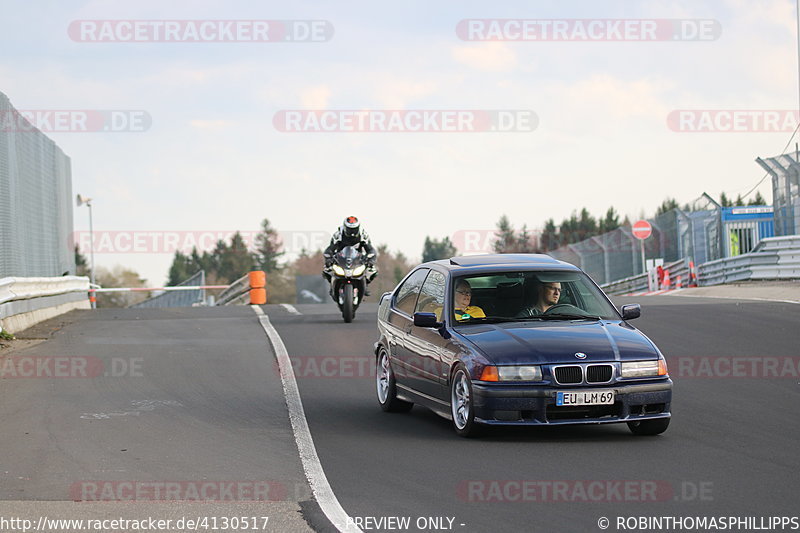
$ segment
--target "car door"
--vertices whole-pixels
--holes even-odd
[[[389,344],[389,351],[392,362],[392,366],[397,384],[402,387],[413,387],[409,369],[409,361],[413,355],[406,348],[406,336],[413,324],[413,314],[422,285],[429,272],[429,268],[420,268],[411,273],[396,290],[391,304],[386,323],[386,332]]]
[[[411,327],[405,338],[406,349],[409,354],[408,363],[412,386],[420,392],[437,399],[445,399],[447,371],[443,366],[445,345],[448,344],[437,329],[413,326],[413,321]],[[446,286],[446,279],[444,274],[432,269],[422,285],[414,312],[437,312],[439,320],[443,320]]]

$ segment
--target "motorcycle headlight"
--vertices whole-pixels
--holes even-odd
[[[336,274],[340,276],[344,276],[345,274],[345,272],[343,268],[338,265],[333,265],[333,270]]]
[[[352,275],[355,276],[359,276],[365,271],[366,267],[365,265],[361,265],[352,270]]]
[[[499,381],[541,381],[542,377],[541,367],[537,365],[531,366],[497,366]]]

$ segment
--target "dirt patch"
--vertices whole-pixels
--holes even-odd
[[[0,358],[2,358],[21,351],[44,342],[47,339],[41,338],[34,339],[30,338],[26,338],[24,339],[4,340],[0,341]]]

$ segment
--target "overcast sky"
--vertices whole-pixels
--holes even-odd
[[[702,193],[735,195],[749,191],[764,175],[753,159],[780,154],[792,132],[740,122],[737,132],[680,132],[668,118],[674,110],[793,110],[799,106],[794,2],[786,0],[536,1],[275,2],[265,1],[13,1],[2,1],[0,89],[19,110],[134,110],[146,117],[144,131],[97,132],[47,131],[72,160],[73,191],[93,198],[96,232],[254,232],[266,217],[296,245],[323,242],[347,214],[359,216],[374,240],[419,260],[425,235],[455,238],[465,230],[491,230],[503,213],[516,225],[539,229],[549,217],[558,221],[585,206],[598,217],[610,206],[633,219],[651,214],[667,195],[687,203]],[[274,124],[284,110],[512,110],[537,119],[510,132],[284,132]],[[86,42],[100,34],[69,32],[70,25],[89,20],[155,21],[284,20],[323,20],[324,37],[312,42],[185,42],[185,36],[171,42]],[[595,38],[582,39],[573,19],[712,20],[707,40],[678,40],[664,37],[665,22],[658,22],[658,41],[606,41],[616,30],[594,26]],[[569,40],[541,40],[553,26],[542,26],[519,41],[509,25],[498,41],[467,41],[456,25],[466,19],[514,19],[566,21]],[[129,265],[155,284],[163,283],[172,256],[154,244],[139,253],[98,253],[99,266]],[[88,229],[88,212],[75,209],[75,230]],[[771,202],[771,184],[767,179],[758,190]]]

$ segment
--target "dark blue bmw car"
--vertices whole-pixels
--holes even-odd
[[[391,293],[382,295],[378,315],[379,338],[375,345],[377,397],[384,411],[408,411],[416,402],[451,420],[457,434],[470,437],[489,425],[540,425],[626,423],[636,436],[663,433],[669,425],[672,384],[664,357],[651,340],[628,322],[640,316],[639,304],[625,305],[618,311],[599,287],[579,268],[540,254],[502,254],[460,257],[425,263],[412,270]]]

